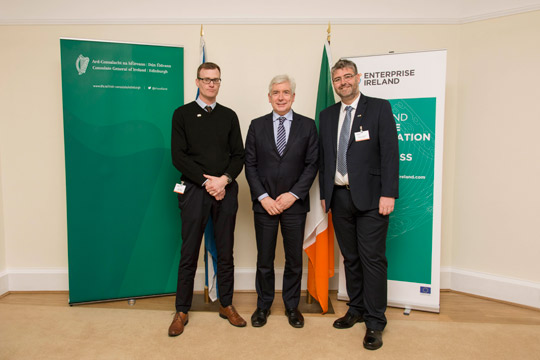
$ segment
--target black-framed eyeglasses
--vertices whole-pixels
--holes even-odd
[[[201,81],[205,84],[210,84],[212,81],[215,84],[219,85],[221,83],[221,79],[219,78],[212,78],[214,79],[208,78],[199,78],[197,79]]]
[[[341,82],[342,80],[349,81],[353,79],[356,75],[357,74],[346,74],[342,77],[337,77],[331,80],[335,83]]]

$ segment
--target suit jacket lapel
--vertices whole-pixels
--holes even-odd
[[[274,152],[279,158],[279,154],[276,146],[274,133],[273,120],[273,113],[272,113],[265,115],[264,128],[264,133],[267,140],[265,141],[270,144],[271,150],[272,148]]]
[[[355,138],[354,133],[359,130],[360,124],[367,108],[367,99],[365,95],[361,95],[359,101],[358,100],[358,105],[354,115],[351,131],[349,142],[348,146],[350,147],[354,141]]]
[[[341,102],[336,103],[332,106],[331,111],[329,118],[332,120],[331,127],[331,137],[333,146],[332,147],[334,152],[333,157],[333,159],[336,159],[337,153],[337,144],[338,134],[339,128],[338,130],[340,112],[341,106]]]
[[[298,119],[298,115],[293,111],[293,121],[292,121],[285,149],[284,148],[283,156],[283,158],[292,146],[292,144],[297,137],[296,135],[299,131],[300,125],[301,125]],[[277,152],[277,148],[276,146],[276,150]]]

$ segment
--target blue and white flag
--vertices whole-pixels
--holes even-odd
[[[204,234],[204,242],[205,250],[204,254],[205,266],[205,289],[207,289],[209,297],[214,303],[219,297],[217,289],[217,250],[215,242],[213,223],[211,215],[210,216]],[[203,27],[201,24],[200,41],[200,62],[201,64],[206,62],[206,51]],[[199,96],[199,89],[197,89],[197,99]]]

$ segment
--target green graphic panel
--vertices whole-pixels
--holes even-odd
[[[132,44],[61,39],[61,51],[67,205],[70,303],[170,293],[175,291],[181,241],[179,212],[176,197],[172,190],[180,174],[172,167],[170,149],[171,116],[175,108],[183,104],[183,48]]]
[[[418,98],[414,99],[400,99],[390,100],[395,118],[398,131],[400,156],[400,196],[396,203],[395,211],[391,216],[387,239],[388,277],[391,280],[431,284],[432,241],[433,221],[434,156],[435,152],[435,134],[436,98]]]

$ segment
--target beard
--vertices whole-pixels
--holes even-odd
[[[355,98],[358,94],[359,92],[358,87],[356,87],[352,85],[348,85],[340,87],[336,91],[336,93],[342,98]]]

